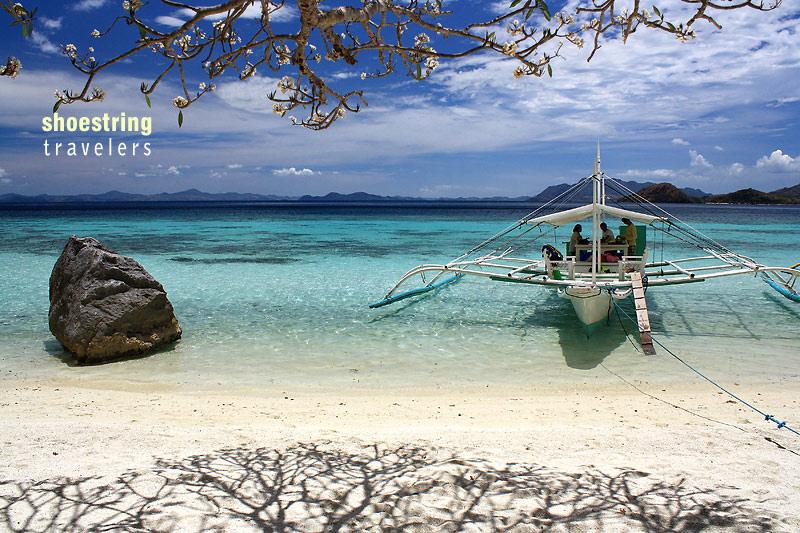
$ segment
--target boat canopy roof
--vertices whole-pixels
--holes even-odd
[[[651,224],[655,221],[664,219],[659,217],[601,204],[590,204],[563,211],[553,213],[528,220],[527,223],[532,225],[547,224],[558,226],[583,220],[591,217],[595,211],[599,214],[619,218],[628,218],[635,221],[647,224]]]

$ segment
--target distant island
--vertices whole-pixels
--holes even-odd
[[[745,204],[749,205],[800,204],[800,184],[770,192],[765,192],[750,188],[741,189],[727,194],[712,195],[708,194],[700,195],[692,194],[685,189],[680,189],[669,183],[660,183],[651,185],[640,190],[634,195],[628,195],[618,198],[623,202],[634,202],[638,196],[654,203],[694,203],[717,204]]]
[[[158,203],[163,202],[182,203],[201,202],[214,203],[288,203],[317,204],[365,204],[384,203],[391,204],[414,203],[420,204],[445,203],[545,203],[557,197],[574,185],[565,183],[548,187],[535,196],[502,197],[451,197],[429,198],[405,196],[384,196],[361,192],[345,194],[334,192],[321,196],[304,195],[299,197],[230,192],[226,193],[209,193],[194,189],[172,193],[140,194],[111,191],[99,194],[55,195],[46,194],[29,196],[17,194],[0,194],[0,205],[47,205],[70,204]],[[623,187],[607,187],[607,197],[622,202],[633,202],[639,197],[655,203],[757,204],[769,205],[778,204],[800,204],[800,184],[770,192],[765,192],[750,188],[743,189],[726,194],[713,195],[695,188],[679,188],[670,183],[660,183],[628,181],[618,181]],[[582,203],[591,201],[591,190],[585,190],[570,198],[571,202]]]

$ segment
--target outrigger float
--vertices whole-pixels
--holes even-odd
[[[422,264],[410,270],[378,301],[371,304],[371,309],[380,307],[436,290],[459,281],[467,275],[491,280],[552,288],[571,302],[581,323],[589,327],[607,319],[613,301],[634,298],[642,343],[647,351],[652,351],[644,289],[691,283],[747,274],[759,276],[771,287],[790,300],[800,302],[797,280],[800,276],[800,263],[790,267],[765,266],[746,256],[736,253],[657,206],[601,171],[599,146],[593,173],[551,201],[446,264]],[[590,242],[577,246],[573,254],[561,254],[553,244],[539,245],[554,234],[557,227],[590,220],[592,230]],[[603,243],[599,223],[624,218],[637,223],[637,243]],[[663,258],[665,237],[701,252],[694,256],[668,259]],[[592,203],[563,210],[580,191],[592,186]],[[641,210],[633,211],[623,207],[618,198],[636,205]],[[528,258],[523,255],[531,250],[541,250],[541,257]],[[402,291],[413,280],[422,284]],[[656,247],[648,246],[647,233],[652,235],[651,243]]]

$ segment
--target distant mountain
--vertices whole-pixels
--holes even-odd
[[[746,204],[789,204],[800,203],[800,199],[796,199],[765,192],[750,188],[746,188],[727,194],[709,196],[703,200],[706,203]]]
[[[247,202],[288,200],[288,197],[247,193],[206,193],[193,188],[188,190],[174,193],[140,194],[126,193],[118,191],[111,191],[99,194],[59,195],[49,195],[25,196],[17,194],[10,194],[0,195],[0,203],[27,204],[87,203],[143,202]]]
[[[563,183],[561,184],[548,187],[538,194],[530,199],[530,201],[540,203],[547,202],[557,197],[575,185]],[[615,180],[631,191],[638,193],[642,190],[659,184],[651,182],[643,182]],[[592,198],[592,187],[587,185],[572,197],[571,201],[576,203],[591,202]],[[606,193],[608,198],[617,199],[626,195],[624,189],[616,190],[613,184],[607,182]],[[690,197],[699,198],[710,196],[710,194],[698,189],[688,188],[678,189]]]
[[[287,202],[310,203],[402,203],[407,202],[422,203],[445,202],[527,202],[529,197],[525,196],[511,198],[505,197],[480,198],[476,197],[441,198],[429,198],[394,196],[383,196],[360,192],[345,194],[332,192],[322,196],[305,195],[298,198],[294,197],[255,194],[251,193],[208,193],[193,189],[174,193],[136,194],[113,191],[100,194],[60,195],[49,195],[25,196],[17,194],[0,195],[0,204],[29,204],[34,205],[68,203],[121,203],[150,202]]]
[[[400,196],[384,196],[361,192],[347,194],[332,192],[322,196],[307,195],[296,197],[229,192],[225,193],[209,193],[194,189],[171,193],[143,194],[127,193],[115,190],[100,194],[48,195],[27,196],[16,194],[0,194],[0,204],[36,205],[53,204],[164,202],[270,202],[335,204],[340,203],[415,203],[419,204],[438,203],[501,203],[505,202],[528,203],[543,203],[551,200],[571,188],[571,184],[562,184],[548,187],[536,196],[504,197],[500,196],[490,197],[425,198]],[[800,203],[800,184],[768,193],[752,189],[745,189],[724,195],[711,195],[701,190],[692,188],[680,188],[668,183],[622,181],[622,185],[656,203],[694,203],[700,201],[711,203],[787,204]],[[591,202],[591,187],[587,186],[571,199],[572,202],[581,203]],[[607,194],[610,199],[628,200],[622,190],[618,191],[607,185]]]
[[[393,201],[392,197],[381,196],[362,192],[358,192],[347,194],[332,192],[322,196],[304,195],[297,199],[297,201],[306,203],[315,202],[380,202]],[[395,198],[396,200],[400,200],[400,198]]]
[[[800,199],[800,182],[799,184],[789,187],[782,188],[771,192],[770,194],[784,197],[796,199]]]
[[[698,203],[702,202],[701,197],[693,196],[669,183],[658,183],[645,187],[637,192],[638,196],[642,197],[647,200],[654,203]],[[622,196],[619,200],[623,202],[632,201],[636,200],[631,196]]]

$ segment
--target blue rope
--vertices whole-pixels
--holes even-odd
[[[800,432],[787,425],[786,420],[782,421],[760,409],[727,389],[715,381],[704,374],[673,352],[651,334],[651,338],[656,344],[681,363],[703,379],[731,397],[760,415],[763,416],[765,421],[775,423],[778,429],[785,429],[800,437]],[[614,306],[624,314],[629,320],[633,321],[632,317],[614,302]],[[625,332],[628,335],[627,329]]]

